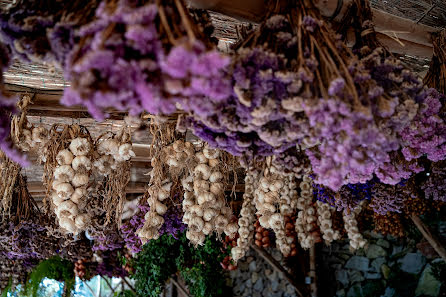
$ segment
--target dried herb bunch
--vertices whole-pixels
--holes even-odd
[[[19,0],[1,10],[0,15],[0,23],[1,29],[0,37],[11,49],[14,56],[26,62],[46,62],[55,63],[61,66],[65,64],[65,60],[73,47],[78,41],[75,35],[75,31],[81,26],[88,23],[93,19],[95,10],[100,2],[99,0],[88,1],[88,2],[77,0],[73,1],[43,0]]]
[[[434,52],[430,64],[429,70],[424,78],[424,83],[429,87],[435,88],[440,92],[446,95],[446,30],[442,30],[442,31],[435,34],[432,39],[433,46]]]
[[[207,94],[217,86],[226,84],[219,70],[228,63],[229,59],[224,57],[213,48],[202,28],[189,15],[183,0],[162,1],[158,0],[132,1],[126,0],[103,1],[97,10],[95,20],[78,31],[81,40],[74,49],[65,70],[73,83],[65,93],[62,102],[68,105],[82,104],[87,107],[92,115],[98,119],[106,117],[106,109],[109,107],[128,112],[132,115],[138,115],[144,111],[154,114],[170,114],[176,111],[176,103],[186,103],[191,98],[203,102]]]

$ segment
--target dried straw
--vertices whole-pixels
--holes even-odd
[[[424,83],[429,87],[435,88],[440,92],[446,95],[446,30],[442,30],[442,31],[433,36],[433,47],[434,51],[432,59],[430,65],[429,70],[424,79]]]

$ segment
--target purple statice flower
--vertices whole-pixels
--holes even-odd
[[[372,199],[369,205],[373,210],[376,214],[385,215],[389,212],[396,212],[400,213],[404,206],[404,202],[406,199],[406,194],[400,188],[404,186],[396,185],[388,185],[380,183],[376,183],[372,190]]]
[[[424,192],[426,199],[432,199],[436,201],[446,202],[446,167],[444,162],[438,162],[432,164],[430,171],[426,172],[427,179],[422,183],[421,188]]]
[[[315,19],[310,16],[304,16],[303,19],[302,25],[304,26],[306,30],[310,32],[314,32],[320,25],[320,21],[319,21]]]
[[[331,96],[339,96],[343,91],[345,84],[345,80],[342,78],[337,78],[331,82],[328,90],[328,94]]]
[[[142,228],[145,222],[145,214],[151,209],[147,204],[139,206],[139,210],[129,221],[122,225],[120,230],[126,246],[132,253],[137,253],[142,250],[142,242],[135,232],[139,229]],[[176,208],[172,207],[167,210],[167,212],[163,215],[164,223],[159,231],[160,236],[164,234],[170,234],[176,239],[178,234],[182,233],[186,229],[186,225],[182,221],[182,214]]]
[[[202,41],[197,40],[193,43],[185,38],[174,45],[167,43],[158,30],[158,6],[152,3],[139,3],[135,5],[129,5],[127,0],[119,0],[115,10],[111,11],[102,3],[96,12],[97,19],[79,30],[79,37],[86,41],[76,47],[67,64],[65,71],[72,82],[71,86],[65,93],[61,103],[69,105],[84,105],[95,118],[101,120],[108,115],[104,112],[110,108],[138,115],[144,111],[153,114],[171,114],[175,112],[178,105],[190,113],[196,110],[201,114],[208,113],[207,109],[200,108],[209,101],[222,102],[232,94],[230,79],[225,70],[229,67],[229,59],[214,49],[207,49]]]
[[[416,116],[410,126],[406,127],[401,133],[401,136],[404,142],[402,152],[406,160],[410,161],[425,155],[430,160],[435,162],[446,159],[446,124],[440,110],[445,99],[445,96],[433,89],[428,89],[419,94],[419,101],[421,105]]]
[[[304,106],[306,114],[320,145],[316,147],[306,151],[312,165],[313,170],[316,175],[316,182],[324,185],[336,191],[343,185],[350,184],[364,183],[372,179],[375,172],[383,163],[390,162],[389,153],[398,149],[398,143],[393,137],[382,132],[369,115],[353,111],[344,103],[333,99],[321,100],[317,106]]]

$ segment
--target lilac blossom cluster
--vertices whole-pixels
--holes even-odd
[[[426,199],[432,199],[436,201],[446,202],[446,182],[445,184],[446,176],[446,166],[445,162],[436,162],[438,163],[433,163],[431,168],[427,175],[429,175],[423,184],[422,182],[421,188],[424,192]]]
[[[180,104],[186,109],[206,107],[204,96],[209,96],[218,102],[227,98],[230,93],[230,87],[222,71],[229,63],[229,58],[223,56],[215,50],[208,50],[200,40],[193,41],[185,38],[178,40],[174,47],[162,41],[167,38],[159,32],[158,6],[151,1],[139,6],[128,0],[121,0],[111,9],[106,2],[102,2],[96,12],[96,20],[81,28],[78,34],[82,41],[73,51],[65,69],[72,84],[61,99],[64,105],[84,105],[96,119],[104,119],[106,108],[112,108],[122,111],[127,111],[132,115],[138,115],[144,111],[154,114],[172,114],[176,109],[176,104]]]
[[[142,243],[140,239],[136,234],[136,230],[140,229],[144,225],[145,219],[145,215],[150,209],[146,203],[145,205],[139,205],[139,211],[127,222],[121,226],[121,233],[123,238],[125,242],[126,247],[134,254],[140,252],[142,249]],[[168,234],[172,235],[177,240],[177,235],[181,233],[186,230],[186,225],[182,221],[182,216],[178,209],[174,207],[170,207],[164,215],[163,214],[164,223],[159,231],[160,236],[164,234]]]

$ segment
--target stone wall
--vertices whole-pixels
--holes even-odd
[[[246,257],[240,260],[238,264],[238,269],[230,272],[230,280],[234,296],[265,297],[297,297],[294,287],[285,280],[282,275],[275,270],[252,250],[250,250]],[[278,261],[284,264],[284,260],[280,252],[276,249],[268,249],[268,252]]]
[[[320,296],[370,297],[439,296],[441,284],[434,276],[432,272],[432,265],[444,261],[440,259],[429,259],[418,250],[414,240],[406,239],[398,239],[391,236],[385,236],[372,232],[367,232],[363,235],[368,239],[369,243],[366,248],[352,252],[347,241],[339,241],[329,246],[324,246],[319,252],[318,272],[319,276],[319,286],[322,290]],[[332,286],[326,286],[328,282]]]

